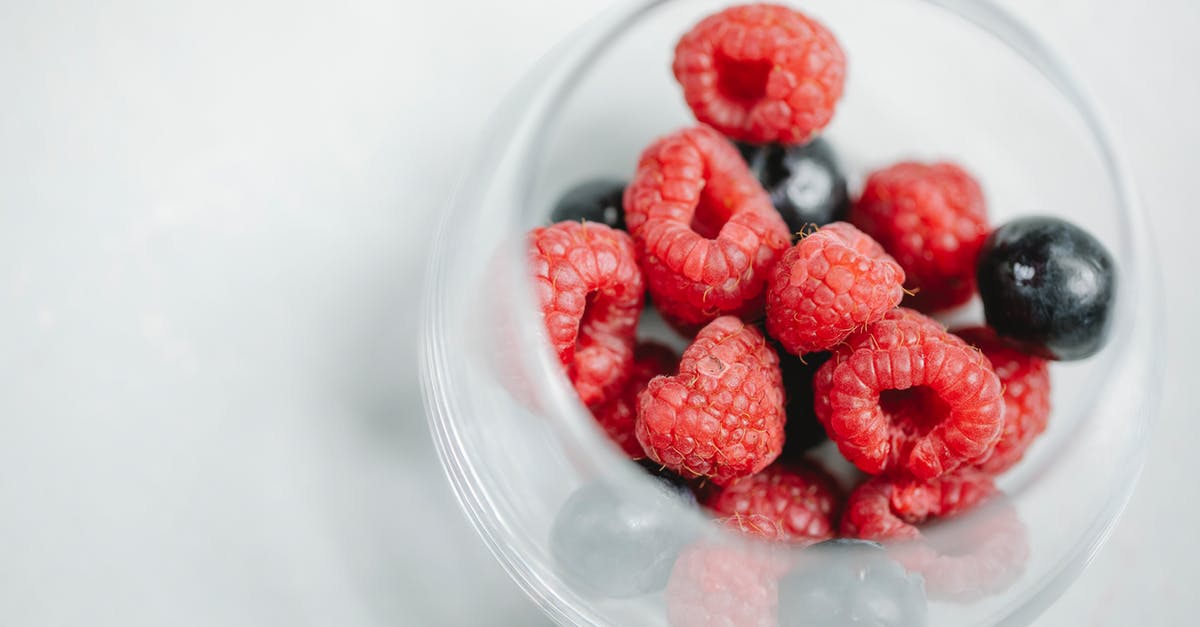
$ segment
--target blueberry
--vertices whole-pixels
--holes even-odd
[[[755,158],[763,149],[762,145],[739,141],[735,141],[734,143],[743,159],[748,165],[752,164]]]
[[[825,352],[808,354],[802,360],[776,345],[779,357],[785,392],[785,408],[787,419],[785,426],[785,442],[782,457],[786,459],[800,459],[804,453],[827,439],[826,432],[816,417],[814,407],[813,379],[819,367],[829,359],[830,353]]]
[[[987,321],[998,333],[1027,352],[1054,360],[1077,360],[1091,356],[1102,348],[1108,335],[1116,293],[1115,265],[1109,252],[1090,234],[1063,220],[1047,217],[1029,217],[1012,221],[996,229],[985,242],[978,261],[977,278]]]
[[[802,552],[795,567],[781,579],[779,586],[779,627],[816,627],[850,625],[863,625],[875,627],[917,626],[926,624],[927,604],[923,580],[919,575],[909,574],[877,543],[859,540],[838,539],[820,543]]]
[[[626,182],[612,179],[599,179],[578,184],[564,194],[551,212],[551,222],[584,220],[601,223],[614,228],[625,229],[623,195]]]
[[[774,205],[794,234],[809,228],[847,219],[850,206],[847,184],[831,145],[822,138],[817,138],[802,146],[769,145],[756,149],[748,160],[751,169],[769,194]]]
[[[639,466],[668,489],[673,491],[686,503],[696,505],[696,497],[688,481],[656,462],[648,458],[643,458],[636,462]]]
[[[678,489],[666,483],[655,481],[656,490],[649,500],[624,497],[606,482],[595,482],[585,485],[570,496],[559,511],[550,531],[550,548],[561,573],[587,593],[599,597],[626,598],[657,591],[665,586],[676,557],[690,539],[680,532],[681,524],[676,520],[678,504],[686,501]]]

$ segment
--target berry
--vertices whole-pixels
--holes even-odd
[[[780,627],[839,627],[845,625],[868,625],[880,627],[907,627],[925,625],[927,605],[923,580],[919,575],[910,574],[877,543],[851,539],[838,539],[819,543],[802,552],[797,559],[797,565],[779,581],[778,623]]]
[[[691,545],[681,553],[673,568],[665,592],[668,623],[673,627],[773,627],[776,623],[778,596],[778,579],[786,569],[784,561],[770,552],[740,545],[701,542]],[[771,524],[756,517],[739,517],[724,520],[725,526],[756,536],[755,529],[761,530],[763,539],[774,539]]]
[[[1030,554],[1028,532],[1016,514],[1015,507],[998,493],[986,499],[969,522],[944,524],[923,533],[919,541],[893,545],[890,552],[906,569],[920,574],[925,580],[927,594],[930,599],[969,602],[1004,591],[1019,577]]]
[[[629,377],[620,392],[593,410],[593,415],[609,436],[632,459],[642,459],[645,454],[634,432],[637,413],[637,396],[655,376],[673,373],[677,367],[679,358],[671,349],[658,344],[647,342],[638,344],[635,349],[634,358]]]
[[[685,100],[699,121],[711,125],[733,139],[757,143],[799,144],[806,142],[829,123],[843,91],[845,75],[845,56],[834,36],[818,22],[788,7],[768,4],[750,4],[731,7],[704,19],[683,36],[676,46],[673,71],[683,90]]]
[[[870,174],[861,196],[851,211],[851,221],[882,244],[905,271],[912,296],[908,305],[923,311],[936,311],[959,305],[969,300],[975,289],[975,263],[988,232],[986,205],[981,187],[965,170],[951,163],[930,164],[903,162]]]
[[[877,477],[869,479],[855,489],[849,497],[841,523],[842,536],[872,540],[916,539],[921,536],[917,526],[932,518],[948,518],[969,510],[994,495],[996,490],[990,475],[972,469],[924,481],[917,481],[910,478],[892,477]]]
[[[563,222],[548,227],[534,229],[528,236],[528,253],[535,282],[535,290],[550,340],[582,402],[590,407],[598,404],[618,393],[628,376],[632,361],[636,327],[641,310],[644,288],[632,241],[626,233],[597,223]]]
[[[779,521],[774,517],[761,514],[735,514],[715,520],[723,527],[741,534],[761,540],[772,541],[780,541],[785,539],[785,533]]]
[[[785,394],[785,441],[781,459],[790,460],[801,460],[806,452],[827,439],[824,428],[817,419],[813,408],[814,402],[813,379],[818,368],[830,357],[829,353],[814,353],[806,355],[803,360],[781,349],[778,351]]]
[[[642,154],[635,177],[625,194],[626,221],[634,240],[652,297],[664,319],[681,330],[691,332],[723,314],[734,314],[750,319],[761,315],[767,278],[772,267],[789,244],[787,228],[731,143],[707,126],[684,129],[655,142]]]
[[[991,452],[1003,429],[1003,404],[1000,382],[987,359],[960,339],[944,331],[938,323],[914,311],[902,308],[887,313],[883,319],[852,335],[834,350],[834,356],[820,368],[814,381],[816,414],[845,457],[868,474],[903,471],[926,481],[965,464],[976,463]]]
[[[822,470],[808,464],[774,464],[757,474],[740,479],[715,491],[703,503],[718,515],[763,518],[780,530],[781,539],[807,544],[831,538],[835,533],[838,496],[834,481]]]
[[[898,305],[903,297],[904,271],[876,242],[849,224],[838,222],[826,226],[804,238],[784,254],[772,273],[767,292],[767,330],[787,351],[797,355],[827,349],[841,342],[856,329],[882,318],[885,313]]]
[[[690,482],[686,480],[657,463],[644,457],[635,461],[637,465],[662,485],[674,491],[686,502],[691,505],[697,505],[697,499]]]
[[[601,179],[586,182],[573,187],[562,196],[551,213],[551,222],[574,221],[588,221],[601,223],[616,229],[625,229],[623,198],[625,182],[619,180]]]
[[[688,504],[676,489],[655,482],[657,487],[649,501],[622,496],[610,485],[599,481],[588,484],[571,494],[559,511],[551,527],[549,545],[559,570],[569,579],[592,594],[617,598],[630,597],[663,589],[675,559],[689,540],[681,535],[675,512],[680,504]]]
[[[784,219],[793,234],[802,233],[814,227],[848,219],[850,204],[846,181],[830,144],[822,138],[818,137],[804,145],[794,146],[771,144],[753,151],[748,162],[752,171],[766,189],[776,209]]]
[[[1048,217],[1029,217],[1015,220],[997,228],[987,240],[979,258],[977,275],[988,325],[1024,350],[1048,359],[1077,360],[1091,356],[1102,348],[1107,338],[1116,296],[1115,264],[1109,252],[1090,234],[1065,221]]]
[[[991,329],[984,327],[955,330],[955,334],[982,351],[991,364],[1002,385],[1005,409],[1003,432],[992,454],[977,466],[983,471],[996,474],[1008,469],[1020,460],[1033,440],[1045,430],[1050,413],[1050,380],[1048,364],[1040,358],[1022,353],[1004,345]]]
[[[716,485],[726,485],[737,479],[760,471],[777,458],[783,446],[784,430],[783,390],[777,356],[760,332],[732,316],[724,316],[704,327],[683,354],[677,375],[654,377],[640,396],[636,434],[648,457],[685,478],[708,477]]]

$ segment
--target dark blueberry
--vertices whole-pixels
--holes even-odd
[[[579,489],[569,497],[557,515],[550,532],[550,549],[562,574],[591,596],[623,598],[654,592],[664,588],[677,555],[690,539],[680,532],[677,507],[684,499],[678,489],[666,483],[653,483],[657,488],[650,499],[627,497],[617,493],[613,486],[603,482],[593,482]]]
[[[763,150],[763,146],[758,144],[753,144],[739,141],[735,141],[734,143],[743,159],[748,165],[752,164],[756,156]]]
[[[817,544],[801,553],[794,568],[781,579],[779,586],[779,627],[818,627],[850,625],[915,627],[927,623],[927,603],[923,579],[918,575],[908,573],[876,542],[840,539]]]
[[[802,146],[767,145],[756,152],[750,161],[751,170],[764,186],[777,210],[782,215],[790,230],[795,233],[844,219],[848,216],[850,202],[846,181],[830,144],[823,139],[817,138]]]
[[[555,223],[563,221],[579,221],[584,220],[602,223],[614,228],[625,229],[623,195],[626,182],[613,179],[599,179],[580,184],[567,191],[560,199],[551,213],[551,221]]]
[[[989,326],[1025,351],[1050,359],[1075,360],[1091,356],[1102,348],[1108,336],[1116,294],[1115,264],[1109,252],[1090,234],[1063,220],[1047,217],[1032,217],[1014,220],[996,229],[985,242],[977,266],[978,287]]]
[[[785,407],[787,419],[785,426],[785,441],[782,458],[792,460],[798,460],[809,450],[827,439],[826,432],[816,417],[814,407],[813,379],[819,367],[829,359],[830,354],[824,352],[805,355],[803,360],[789,353],[781,347],[775,346],[779,355],[785,393]]]
[[[696,504],[696,497],[689,482],[664,466],[648,458],[643,458],[636,462],[640,467],[666,487],[676,492],[685,503]]]

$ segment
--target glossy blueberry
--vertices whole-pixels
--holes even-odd
[[[985,242],[977,264],[978,285],[988,324],[1009,341],[1026,351],[1049,359],[1076,360],[1091,356],[1102,348],[1107,338],[1116,296],[1116,272],[1112,257],[1100,242],[1077,226],[1056,218],[1030,217],[1014,220],[996,229]]]
[[[551,222],[572,221],[584,220],[601,223],[614,228],[625,229],[623,195],[626,184],[623,180],[599,179],[580,184],[567,191],[560,199],[551,213]]]
[[[801,553],[794,568],[781,579],[779,586],[779,627],[826,627],[849,625],[859,625],[875,627],[917,627],[927,622],[927,603],[923,579],[918,575],[908,573],[877,543],[859,540],[838,539],[817,544]]]
[[[819,367],[829,359],[830,354],[824,352],[805,355],[803,361],[780,347],[776,346],[779,357],[785,393],[785,408],[787,419],[785,426],[785,441],[782,457],[786,459],[799,460],[809,450],[827,439],[826,432],[816,417],[814,405],[813,379]]]
[[[604,482],[593,482],[579,489],[568,498],[557,515],[550,532],[550,548],[561,574],[591,596],[625,598],[661,590],[665,585],[676,557],[689,540],[680,530],[678,504],[688,502],[678,488],[667,482],[654,481],[656,489],[648,500],[639,495],[625,496],[617,493],[613,486]]]
[[[766,189],[774,205],[793,233],[847,218],[850,202],[846,181],[831,145],[822,138],[817,138],[801,146],[768,145],[743,151],[743,155],[751,154],[747,160],[752,171]]]
[[[674,491],[683,502],[694,505],[696,504],[696,497],[688,481],[656,462],[648,458],[643,458],[636,462],[639,466],[668,489]]]

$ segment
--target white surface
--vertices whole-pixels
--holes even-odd
[[[533,58],[605,4],[601,0],[446,3],[220,1],[190,7],[164,3],[4,3],[0,15],[0,454],[0,623],[16,625],[533,624],[541,619],[486,555],[457,511],[430,450],[415,383],[415,287],[433,219],[488,112]],[[1200,310],[1190,265],[1200,260],[1191,240],[1200,229],[1191,191],[1200,136],[1198,70],[1200,7],[1188,0],[1147,3],[1077,0],[1008,0],[1067,57],[1100,100],[1125,147],[1161,240],[1169,307],[1168,381],[1148,467],[1129,510],[1096,562],[1038,625],[1183,625],[1191,615],[1189,575],[1200,557],[1200,510],[1188,486],[1200,470],[1198,399],[1188,393],[1200,340],[1193,318]]]

